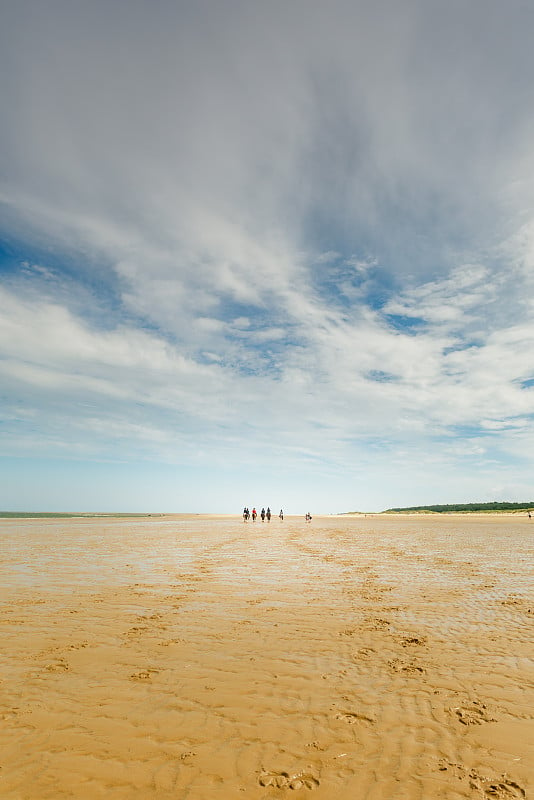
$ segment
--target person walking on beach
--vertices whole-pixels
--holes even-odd
[[[257,512],[255,508],[255,506],[252,511],[252,518],[253,522],[255,522],[257,517]]]
[[[271,518],[271,511],[269,507],[268,506],[266,513],[267,521],[270,522]]]
[[[280,509],[279,516],[279,517],[282,522],[284,518],[284,514],[282,509]]]
[[[266,514],[265,509],[266,508],[262,508],[261,512],[261,516],[262,522],[264,522]]]

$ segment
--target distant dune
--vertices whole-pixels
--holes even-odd
[[[518,513],[531,511],[534,512],[534,501],[519,503],[511,502],[468,503],[464,504],[442,504],[422,506],[390,508],[380,512],[370,512],[356,511],[344,512],[340,515],[355,515],[382,514],[413,514],[456,513],[501,513],[505,512]]]
[[[516,512],[534,510],[534,501],[520,503],[514,502],[499,502],[477,503],[455,504],[445,504],[387,509],[384,513],[467,513],[474,512],[478,513],[483,512]]]

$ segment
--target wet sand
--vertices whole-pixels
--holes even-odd
[[[232,517],[171,516],[133,519],[1,520],[0,529],[0,797],[15,800],[69,798],[231,800],[285,798],[404,800],[436,798],[534,798],[534,522],[522,516],[450,516],[315,517],[310,526],[302,518],[251,524]]]

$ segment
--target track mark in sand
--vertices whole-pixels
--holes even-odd
[[[263,787],[270,787],[280,789],[285,789],[298,790],[304,788],[311,790],[319,786],[320,781],[310,773],[303,772],[299,772],[292,774],[284,771],[278,772],[271,772],[263,771],[259,778],[259,784]]]
[[[528,600],[525,598],[515,595],[510,595],[505,599],[500,601],[500,605],[505,607],[525,613],[529,614],[533,614],[534,610],[532,606],[532,600]]]
[[[58,653],[63,652],[66,650],[71,651],[75,651],[86,648],[90,646],[96,646],[94,645],[90,645],[87,639],[79,642],[72,642],[67,645],[55,645],[51,647],[45,649],[41,651],[38,655],[39,658],[51,657]]]
[[[366,618],[364,628],[368,630],[380,630],[384,631],[389,630],[391,624],[388,620],[381,618]]]
[[[185,643],[185,639],[179,638],[176,638],[172,639],[165,640],[158,642],[158,646],[164,647],[168,647],[168,646],[181,644]]]
[[[68,672],[70,668],[67,662],[63,659],[59,659],[55,661],[46,665],[44,670],[51,673],[63,673]]]
[[[497,778],[489,778],[481,774],[475,769],[468,770],[462,765],[442,759],[437,766],[440,771],[450,771],[459,781],[468,782],[470,788],[477,793],[477,797],[486,798],[490,800],[517,800],[522,798],[526,798],[526,792],[520,784],[510,778],[506,773]]]
[[[476,788],[482,791],[486,797],[491,798],[522,798],[526,797],[525,791],[519,784],[503,775],[501,779],[493,780],[481,778],[477,778],[473,780]]]
[[[493,722],[497,721],[489,712],[486,705],[480,701],[475,700],[470,703],[460,706],[447,709],[450,713],[455,715],[462,724],[467,726],[472,725],[479,725],[488,722]]]
[[[89,646],[89,642],[87,641],[81,641],[83,642],[76,643],[72,643],[66,646],[66,649],[72,651],[83,649],[87,648]]]
[[[361,713],[353,712],[340,712],[335,715],[335,720],[340,720],[352,725],[361,722],[372,724],[376,723],[373,718]]]
[[[510,595],[505,599],[500,601],[502,606],[523,606],[526,602],[524,599],[517,595]]]
[[[351,653],[351,657],[353,661],[357,661],[363,659],[368,659],[377,652],[373,648],[365,647]]]
[[[124,636],[128,638],[136,638],[140,636],[150,630],[148,626],[133,626],[125,632]]]
[[[425,673],[425,669],[414,663],[395,658],[388,661],[388,666],[392,672],[398,673],[418,675],[422,675]]]
[[[425,645],[427,640],[425,636],[405,636],[400,639],[400,643],[402,647],[406,648],[408,647],[421,646]]]
[[[5,720],[18,719],[19,717],[32,714],[32,708],[26,708],[22,709],[18,706],[14,706],[14,707],[7,709],[2,713],[0,713],[0,720]]]
[[[153,674],[158,674],[159,670],[148,668],[150,669],[140,671],[136,673],[130,674],[130,680],[140,682],[145,682],[150,681]]]

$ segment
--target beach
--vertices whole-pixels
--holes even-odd
[[[341,800],[426,800],[430,798],[534,798],[534,522],[523,515],[398,515],[315,516],[309,525],[302,517],[243,524],[241,517],[194,515],[0,520],[0,796],[9,800],[70,798],[228,800],[314,797]]]

